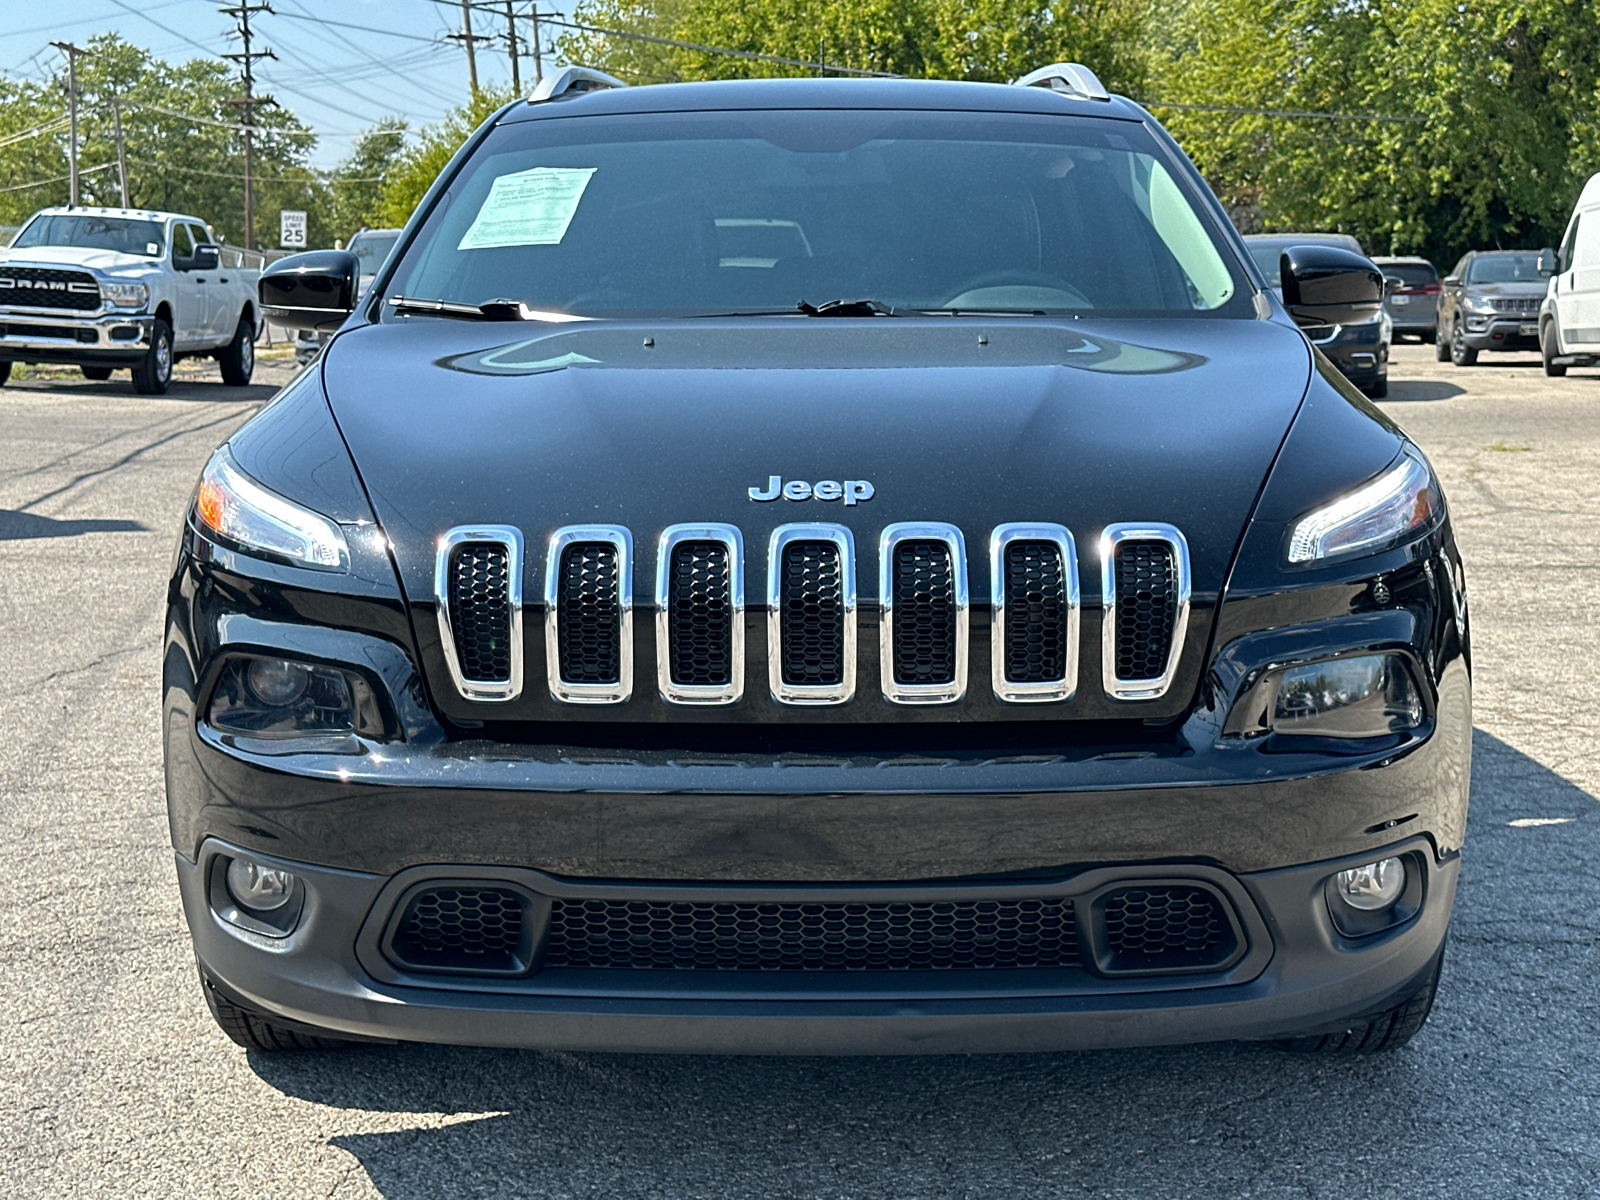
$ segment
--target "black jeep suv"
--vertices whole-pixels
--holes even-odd
[[[281,260],[261,280],[264,309],[277,324],[338,331],[314,364],[215,453],[200,480],[169,588],[163,723],[173,848],[206,1000],[241,1044],[266,1049],[365,1039],[648,1051],[883,1053],[1034,1050],[1253,1038],[1337,1051],[1397,1046],[1422,1026],[1437,983],[1465,825],[1471,720],[1465,584],[1442,493],[1424,456],[1317,352],[1300,331],[1375,316],[1384,284],[1368,260],[1336,247],[1289,247],[1277,299],[1195,169],[1149,114],[1069,64],[1006,85],[800,79],[636,87],[572,68],[485,122],[442,173],[360,303],[354,258],[332,250]]]

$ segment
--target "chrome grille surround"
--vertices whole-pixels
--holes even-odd
[[[834,705],[848,703],[855,695],[857,662],[855,547],[853,535],[847,527],[834,524],[793,523],[779,526],[773,531],[769,544],[767,580],[769,689],[776,703],[797,705]],[[785,546],[800,541],[832,542],[838,550],[840,574],[840,601],[842,608],[842,665],[840,682],[836,684],[798,684],[785,682],[782,627],[783,559]]]
[[[1102,681],[1105,694],[1114,699],[1131,701],[1152,700],[1164,696],[1173,682],[1184,645],[1190,605],[1191,577],[1189,548],[1183,534],[1171,524],[1134,522],[1109,524],[1102,532],[1098,546],[1101,568],[1102,624]],[[1124,680],[1117,675],[1117,593],[1116,560],[1118,547],[1127,542],[1161,542],[1169,546],[1176,585],[1173,632],[1164,669],[1160,676],[1148,679]]]
[[[968,679],[969,592],[964,539],[959,529],[952,524],[933,522],[903,522],[885,526],[879,538],[879,622],[880,684],[884,698],[895,704],[917,705],[958,703],[965,695]],[[954,612],[953,677],[946,683],[904,683],[896,679],[895,656],[895,548],[899,543],[911,541],[939,541],[949,548]]]
[[[555,530],[548,539],[544,595],[545,641],[548,685],[551,696],[559,702],[574,704],[621,704],[631,699],[633,680],[632,584],[633,557],[631,532],[625,527],[601,525],[597,526],[567,526]],[[600,683],[567,681],[561,673],[559,603],[563,552],[569,547],[587,543],[604,544],[613,547],[617,558],[618,648],[619,669],[617,681]]]
[[[658,542],[655,593],[658,686],[661,698],[668,703],[691,705],[724,705],[738,702],[743,697],[745,664],[744,596],[744,550],[742,533],[736,526],[725,524],[678,524],[663,529]],[[673,582],[672,567],[674,547],[685,542],[716,542],[725,546],[728,557],[728,579],[730,622],[730,680],[726,685],[688,684],[673,681],[670,605]]]
[[[470,701],[505,702],[517,699],[522,692],[524,664],[522,605],[522,581],[524,542],[521,530],[511,526],[470,525],[454,527],[438,537],[436,552],[435,583],[436,612],[444,654],[452,680],[459,694]],[[452,554],[456,547],[473,542],[503,545],[507,555],[507,598],[510,610],[509,652],[510,668],[506,678],[498,681],[468,680],[464,676],[450,615],[450,575]]]
[[[1050,523],[1013,523],[998,525],[991,533],[989,544],[992,619],[991,652],[993,693],[998,700],[1015,703],[1066,702],[1075,696],[1078,676],[1081,604],[1079,575],[1074,537],[1063,525]],[[1055,545],[1061,557],[1064,588],[1065,670],[1058,680],[1019,682],[1007,679],[1007,593],[1006,550],[1013,542],[1047,542]]]

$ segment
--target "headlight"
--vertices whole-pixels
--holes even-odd
[[[148,303],[149,290],[146,284],[127,282],[103,282],[99,283],[103,300],[119,308],[136,309],[142,308]]]
[[[1497,310],[1494,300],[1488,297],[1467,295],[1463,299],[1463,306],[1467,311],[1486,314],[1494,314]]]
[[[1398,656],[1383,654],[1338,659],[1285,669],[1279,681],[1269,729],[1275,734],[1341,738],[1371,738],[1402,732],[1421,726],[1424,714],[1410,670]]]
[[[1300,518],[1292,528],[1287,553],[1290,564],[1309,563],[1318,560],[1380,550],[1423,532],[1437,521],[1443,511],[1443,500],[1429,468],[1415,451],[1408,449],[1396,465],[1352,492]]]
[[[237,468],[225,446],[213,455],[202,476],[196,503],[196,515],[204,529],[245,551],[277,557],[303,567],[340,572],[349,570],[349,552],[345,536],[336,523],[263,488]]]
[[[382,738],[385,724],[373,689],[359,673],[292,660],[254,656],[233,658],[222,669],[207,712],[207,723],[225,732],[266,739],[314,736],[337,737],[358,733]]]

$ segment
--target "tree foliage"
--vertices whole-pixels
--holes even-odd
[[[392,164],[375,209],[375,225],[394,227],[403,226],[434,180],[459,148],[480,124],[513,98],[509,88],[501,89],[479,89],[468,104],[456,108],[439,124],[423,128],[419,141],[400,152]]]

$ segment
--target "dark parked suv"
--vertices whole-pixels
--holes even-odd
[[[627,1051],[925,1053],[1086,1048],[1247,1038],[1330,1052],[1394,1048],[1421,1029],[1438,982],[1465,827],[1471,735],[1466,585],[1442,490],[1422,452],[1314,351],[1300,327],[1361,324],[1380,310],[1382,275],[1342,247],[1293,246],[1277,298],[1197,171],[1155,119],[1079,66],[1060,63],[1010,86],[914,80],[758,80],[634,87],[573,67],[491,116],[444,169],[364,297],[353,255],[328,250],[282,259],[260,285],[271,321],[337,331],[316,361],[214,454],[200,479],[167,594],[163,724],[172,849],[207,1002],[230,1037],[261,1050],[356,1038]]]
[[[1392,337],[1391,318],[1385,308],[1359,322],[1307,329],[1307,335],[1323,354],[1327,356],[1352,383],[1374,399],[1387,396],[1387,368]],[[1248,235],[1244,240],[1259,270],[1274,287],[1278,286],[1281,255],[1284,251],[1297,246],[1330,246],[1345,249],[1355,254],[1364,253],[1358,241],[1350,235],[1333,233]]]
[[[1474,366],[1481,351],[1539,351],[1539,313],[1548,287],[1548,275],[1540,271],[1537,251],[1480,251],[1467,253],[1444,280],[1438,315],[1440,334],[1436,358],[1463,366]]]

